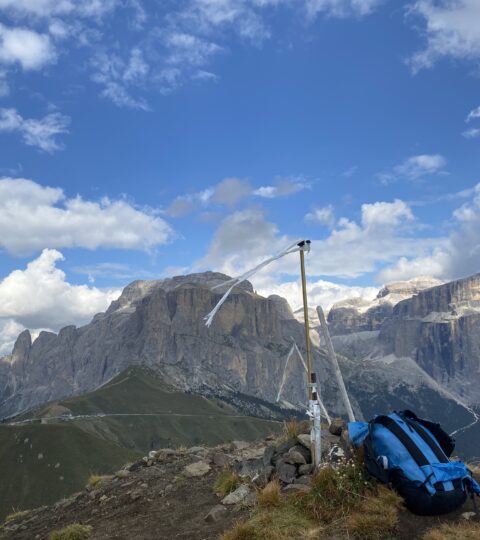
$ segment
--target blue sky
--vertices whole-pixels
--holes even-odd
[[[82,324],[107,304],[127,282],[209,269],[238,274],[298,238],[310,237],[313,242],[308,264],[311,303],[329,304],[349,295],[371,297],[382,283],[427,274],[445,280],[477,272],[480,266],[480,90],[480,2],[476,0],[443,1],[343,0],[203,0],[164,1],[116,0],[0,0],[0,352],[9,350],[15,335],[23,328],[56,330],[66,324]],[[259,292],[284,294],[295,306],[299,300],[297,259],[293,256],[271,267],[253,281]]]

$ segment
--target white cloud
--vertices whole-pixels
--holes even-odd
[[[286,178],[277,180],[274,185],[262,186],[254,191],[253,194],[264,198],[271,198],[284,197],[298,192],[308,187],[308,184],[303,181],[299,180],[294,180]]]
[[[79,325],[87,323],[95,313],[106,310],[110,303],[118,297],[121,291],[117,289],[111,290],[104,290],[84,285],[71,285],[66,279],[66,274],[55,265],[64,259],[61,253],[52,249],[45,249],[38,258],[30,262],[25,269],[13,271],[0,281],[0,351],[7,352],[14,340],[14,335],[24,328],[35,329],[48,328],[55,331],[64,326],[71,324]]]
[[[63,148],[57,141],[55,136],[68,133],[67,127],[70,122],[70,118],[57,112],[49,114],[41,119],[25,119],[14,109],[6,109],[0,109],[0,132],[4,132],[17,133],[21,134],[23,142],[27,145],[36,147],[45,152],[52,153]]]
[[[20,64],[24,70],[35,70],[55,61],[56,57],[55,49],[48,35],[39,33],[25,28],[10,28],[0,23],[0,64]]]
[[[321,13],[325,13],[330,16],[336,17],[361,16],[367,15],[374,11],[374,9],[380,5],[383,0],[305,0],[306,7],[309,15],[312,17],[316,16]]]
[[[353,298],[362,298],[366,300],[373,300],[378,293],[379,288],[369,287],[351,286],[329,282],[324,280],[309,280],[307,283],[307,289],[308,303],[310,307],[321,305],[327,311],[332,305],[342,300]],[[273,280],[269,283],[264,283],[256,289],[259,294],[267,297],[273,294],[279,295],[287,299],[294,311],[303,305],[301,285],[299,281],[280,282]]]
[[[478,106],[478,107],[472,110],[468,115],[465,121],[468,123],[469,122],[472,120],[479,119],[480,117],[480,106]]]
[[[480,26],[478,22],[480,18],[480,3],[476,0],[419,0],[410,6],[409,12],[422,18],[425,24],[426,45],[424,49],[416,53],[410,60],[412,68],[415,72],[430,67],[438,60],[444,57],[450,57],[462,59],[480,59]]]
[[[67,15],[85,17],[99,17],[110,11],[120,4],[119,0],[0,0],[0,9],[8,14],[12,14],[18,17],[30,17],[49,18],[55,16]]]
[[[443,279],[453,279],[478,273],[480,266],[480,183],[474,189],[471,200],[454,211],[452,218],[452,231],[449,237],[440,239],[434,244],[427,254],[416,257],[403,257],[392,266],[383,270],[380,274],[380,279],[387,281],[410,278],[420,274],[429,275]]]
[[[440,154],[422,154],[409,157],[400,164],[396,166],[390,171],[379,173],[377,176],[383,184],[389,184],[401,178],[405,178],[411,180],[416,180],[424,176],[441,173],[445,167],[447,163],[446,159]]]
[[[148,110],[148,106],[145,100],[140,97],[134,97],[131,93],[143,88],[146,83],[150,69],[149,65],[145,60],[142,52],[138,47],[134,47],[130,51],[126,60],[117,54],[109,54],[105,51],[97,53],[93,58],[91,63],[94,70],[92,77],[93,81],[102,86],[101,96],[111,100],[117,106],[144,110]]]
[[[213,202],[224,205],[230,206],[234,206],[240,202],[243,199],[251,194],[252,189],[249,183],[245,180],[234,178],[227,178],[216,185],[210,198]]]
[[[463,136],[468,139],[472,139],[480,136],[480,129],[478,128],[472,128],[467,130],[462,133]]]
[[[304,220],[305,222],[313,224],[318,224],[326,226],[332,228],[335,224],[336,219],[334,209],[332,205],[330,205],[320,208],[316,208],[310,212],[305,215]]]
[[[171,240],[173,233],[170,227],[166,222],[151,211],[136,208],[124,200],[110,200],[106,198],[99,201],[87,201],[78,196],[74,198],[67,198],[61,189],[41,186],[29,179],[0,179],[0,247],[15,255],[28,255],[47,246],[52,248],[79,247],[94,249],[101,247],[125,249],[150,250]]]
[[[347,278],[354,278],[377,271],[386,264],[393,264],[399,257],[406,256],[410,258],[429,254],[432,246],[438,243],[438,239],[413,237],[411,228],[415,226],[413,213],[405,202],[398,200],[392,202],[380,202],[362,205],[360,223],[344,218],[339,219],[336,225],[327,238],[319,240],[312,239],[312,250],[307,259],[307,269],[310,276],[333,276]],[[215,269],[230,275],[238,275],[248,270],[272,254],[277,252],[296,239],[280,235],[276,225],[267,221],[262,211],[254,208],[232,213],[220,223],[206,254],[194,267]],[[267,270],[256,277],[255,282],[260,288],[263,277],[268,276],[297,275],[298,271],[298,261],[296,257],[290,256],[269,266]]]

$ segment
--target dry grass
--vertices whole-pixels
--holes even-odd
[[[292,438],[296,438],[299,434],[306,433],[309,429],[310,424],[309,421],[299,421],[294,418],[290,420],[285,422],[284,422],[283,426],[282,439],[287,440]]]
[[[104,483],[109,481],[114,477],[110,475],[99,475],[91,474],[87,482],[87,485],[93,488],[95,488],[99,487]]]
[[[247,522],[237,522],[231,530],[223,534],[220,538],[220,540],[254,540],[256,539],[254,527]]]
[[[5,524],[10,522],[21,518],[24,517],[30,513],[30,510],[18,510],[6,516],[5,520]]]
[[[184,455],[186,454],[187,448],[184,446],[180,446],[175,449],[176,456],[177,455]]]
[[[257,494],[257,500],[260,507],[272,507],[279,506],[281,502],[281,488],[280,483],[276,480],[270,482],[261,490]]]
[[[230,468],[226,467],[220,473],[215,482],[214,487],[214,491],[218,496],[224,497],[239,487],[242,483],[241,479],[238,474],[231,470]]]
[[[91,538],[91,527],[78,524],[73,524],[57,531],[54,531],[49,535],[48,540],[87,540]]]
[[[391,536],[397,528],[399,520],[398,512],[402,506],[403,501],[396,493],[380,485],[377,495],[369,497],[362,502],[348,517],[346,521],[346,526],[349,536],[361,540],[382,540]]]
[[[472,522],[467,521],[457,524],[444,524],[436,528],[430,530],[423,536],[423,540],[478,540],[480,537],[480,522]]]

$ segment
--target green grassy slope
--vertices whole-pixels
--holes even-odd
[[[35,424],[19,426],[0,426],[0,520],[14,510],[32,508],[51,503],[78,490],[84,486],[90,474],[100,472],[104,474],[114,472],[123,464],[138,457],[138,452],[122,448],[111,442],[89,433],[72,424],[63,423],[50,425]]]
[[[87,394],[48,404],[23,415],[15,420],[31,419],[38,422],[56,411],[70,410],[74,418],[60,421],[50,419],[48,424],[33,423],[22,425],[0,426],[0,520],[14,509],[26,509],[53,502],[83,487],[91,473],[107,474],[115,471],[123,464],[145,454],[152,449],[203,444],[211,445],[233,440],[254,440],[280,429],[280,423],[240,415],[234,408],[220,401],[178,391],[166,385],[151,371],[137,367],[128,369],[102,387]]]

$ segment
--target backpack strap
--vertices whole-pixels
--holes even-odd
[[[423,453],[403,429],[391,418],[388,416],[382,415],[376,417],[373,422],[381,425],[390,431],[405,447],[419,467],[429,465],[429,462]]]
[[[439,446],[430,434],[426,430],[423,426],[403,415],[401,413],[397,413],[422,439],[426,443],[440,463],[448,463],[449,461]]]

